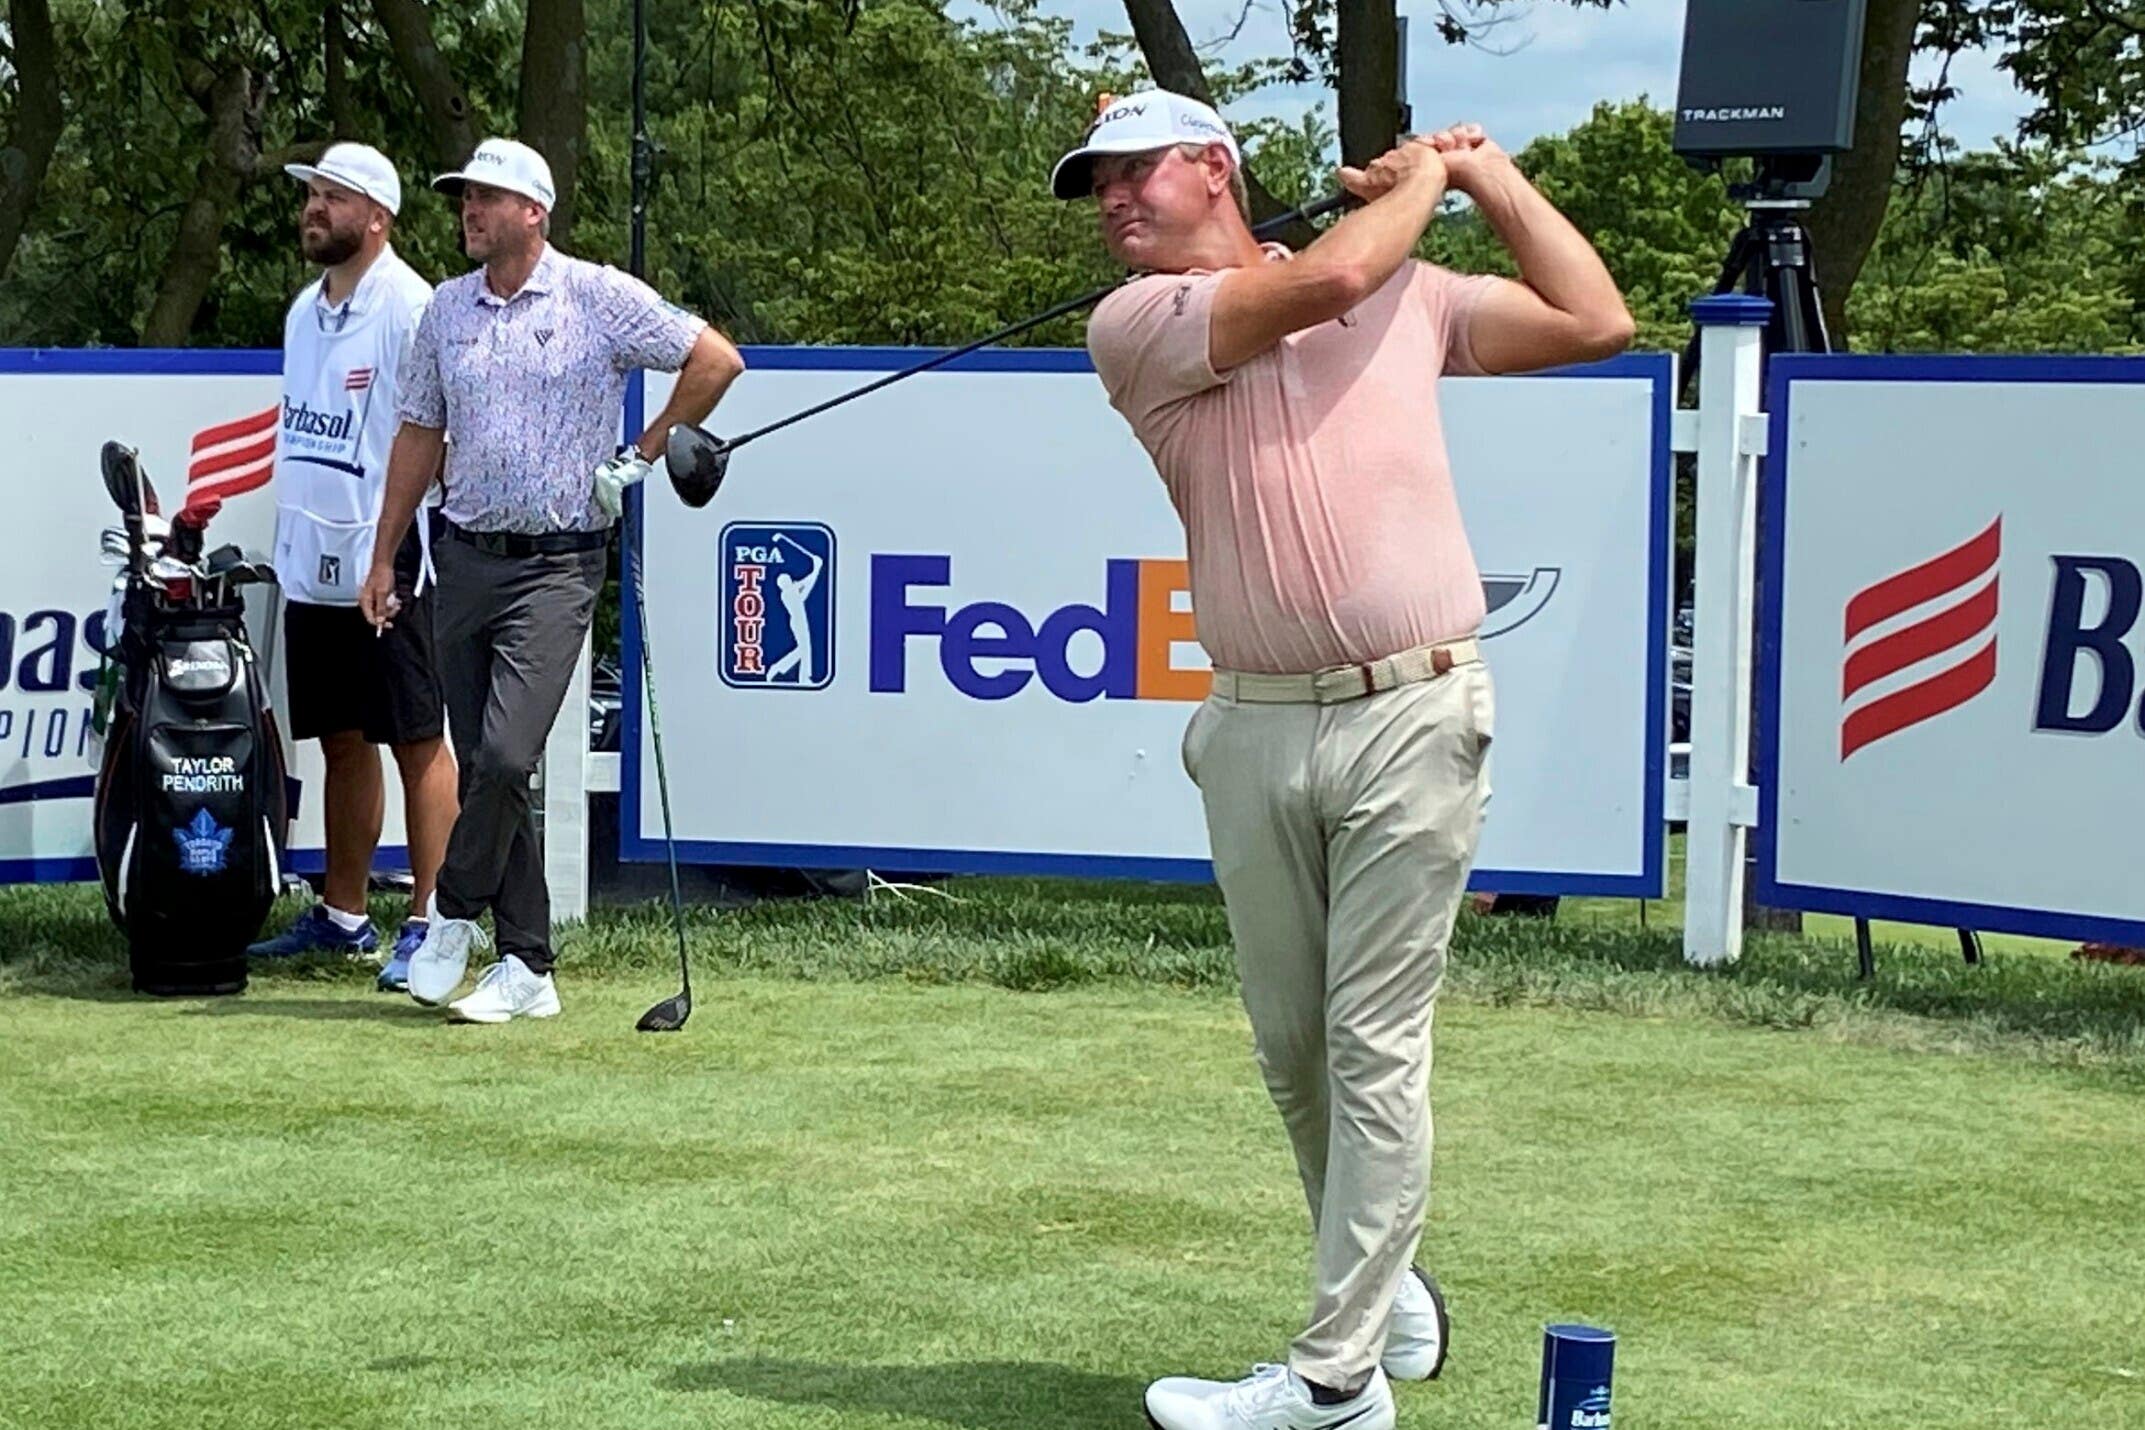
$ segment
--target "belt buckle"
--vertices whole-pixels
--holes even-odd
[[[1454,665],[1454,658],[1450,647],[1440,645],[1434,648],[1431,653],[1431,667],[1434,674],[1440,676],[1449,673]]]

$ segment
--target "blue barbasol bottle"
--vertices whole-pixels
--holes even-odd
[[[1578,1324],[1552,1324],[1545,1327],[1540,1394],[1537,1415],[1538,1430],[1611,1430],[1611,1391],[1615,1338],[1611,1331]]]

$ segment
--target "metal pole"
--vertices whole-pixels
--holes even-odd
[[[633,130],[631,168],[631,200],[629,272],[636,277],[645,277],[645,232],[650,172],[650,146],[646,128],[645,86],[646,32],[645,0],[633,0],[634,35],[632,55],[632,92]]]

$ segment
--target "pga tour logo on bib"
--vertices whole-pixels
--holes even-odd
[[[830,528],[814,523],[736,523],[724,528],[719,542],[720,585],[718,672],[725,683],[738,688],[822,689],[832,682],[834,667],[835,538]]]

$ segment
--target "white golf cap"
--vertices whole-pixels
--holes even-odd
[[[1092,194],[1091,167],[1095,156],[1145,152],[1185,143],[1226,145],[1233,163],[1241,164],[1241,152],[1233,135],[1213,107],[1187,96],[1157,88],[1122,97],[1103,95],[1097,115],[1082,145],[1062,157],[1052,172],[1053,195],[1067,200],[1086,197]]]
[[[395,167],[380,151],[368,145],[351,142],[338,142],[327,148],[315,164],[292,163],[285,166],[286,173],[302,181],[323,180],[352,190],[379,204],[393,214],[399,214],[401,187]]]
[[[460,170],[434,178],[433,188],[458,196],[466,183],[473,182],[519,194],[538,203],[548,210],[555,206],[555,189],[550,168],[544,157],[533,148],[514,140],[495,138],[483,141]]]

